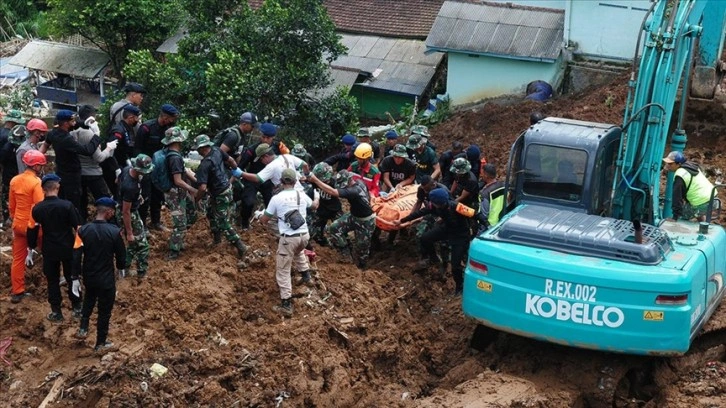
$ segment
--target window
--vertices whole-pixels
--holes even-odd
[[[588,157],[586,151],[569,148],[536,144],[528,145],[525,157],[525,162],[523,190],[524,194],[575,202],[580,201],[582,195],[586,165]]]

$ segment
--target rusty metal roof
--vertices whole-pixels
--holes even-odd
[[[443,53],[435,53],[425,54],[426,47],[423,41],[417,40],[388,38],[376,36],[345,34],[341,34],[341,43],[348,48],[348,54],[340,57],[331,64],[332,67],[358,71],[368,76],[367,80],[357,85],[398,93],[418,96],[422,94],[432,79],[443,57]]]
[[[564,10],[522,6],[507,3],[482,3],[476,4],[451,1],[446,1],[440,10],[426,41],[426,45],[430,50],[445,51],[453,51],[481,55],[497,56],[507,58],[554,62],[562,51],[564,27]]]
[[[110,58],[105,52],[99,49],[78,46],[61,43],[34,40],[29,43],[12,58],[10,63],[28,68],[53,72],[86,79],[94,79],[110,62]]]

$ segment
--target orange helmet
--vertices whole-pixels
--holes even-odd
[[[44,154],[37,150],[29,150],[23,155],[22,159],[23,163],[30,167],[38,165],[44,165],[47,163],[46,158]]]
[[[38,130],[43,132],[47,132],[48,130],[47,124],[42,120],[35,118],[36,119],[32,119],[27,123],[26,127],[28,131],[34,131]]]

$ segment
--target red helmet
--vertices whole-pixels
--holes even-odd
[[[47,124],[43,121],[43,120],[35,118],[37,119],[32,119],[27,123],[26,127],[28,131],[34,131],[38,130],[43,132],[47,132],[48,130]]]
[[[30,167],[38,165],[44,165],[47,163],[46,158],[44,154],[37,150],[29,150],[23,155],[22,159],[23,163]]]

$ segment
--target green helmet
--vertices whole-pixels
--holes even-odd
[[[454,160],[450,168],[450,172],[461,175],[465,174],[471,170],[471,164],[466,158],[460,157]]]
[[[312,171],[313,174],[319,179],[326,182],[331,180],[333,176],[333,170],[332,166],[324,162],[320,162],[315,165]]]
[[[149,174],[153,171],[154,165],[151,158],[147,155],[143,154],[139,154],[139,155],[131,160],[132,166],[134,170],[144,175]]]
[[[22,125],[17,125],[12,128],[8,140],[12,144],[16,146],[21,145],[26,139],[28,135],[27,131],[26,126]]]
[[[422,125],[415,125],[411,127],[410,132],[411,135],[419,135],[425,138],[430,138],[430,134],[428,129],[426,126]]]
[[[307,152],[303,145],[298,143],[299,144],[295,144],[291,151],[291,153],[295,156],[300,158],[304,157],[307,153]]]
[[[194,147],[193,147],[195,150],[200,148],[201,147],[209,146],[213,146],[213,143],[208,136],[204,134],[201,134],[195,138],[194,141]]]
[[[352,173],[347,171],[348,170],[340,170],[337,174],[335,182],[335,187],[338,188],[344,188],[348,186],[350,180],[352,179],[353,175]]]
[[[188,135],[188,131],[180,128],[180,127],[175,126],[170,128],[165,131],[165,137],[160,141],[164,145],[168,145],[172,143],[178,142],[182,143],[187,139]]]

